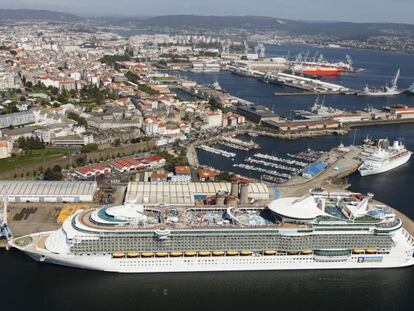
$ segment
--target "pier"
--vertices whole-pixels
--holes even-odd
[[[362,127],[369,126],[382,125],[401,124],[410,123],[414,123],[414,118],[408,118],[400,119],[394,118],[396,119],[379,119],[360,121],[350,122],[346,123],[348,127]]]
[[[238,139],[234,137],[224,137],[223,136],[222,141],[229,143],[245,148],[249,150],[253,149],[257,149],[260,148],[260,145],[252,141],[245,141]]]
[[[326,95],[339,95],[350,96],[356,95],[356,91],[342,92],[318,92],[310,91],[306,90],[305,92],[276,92],[272,95],[277,96],[307,96]]]
[[[308,193],[309,189],[318,188],[323,188],[327,190],[336,190],[340,187],[343,191],[344,185],[338,187],[338,181],[355,172],[362,162],[362,152],[364,151],[362,147],[350,146],[348,152],[340,151],[339,148],[335,148],[320,157],[317,162],[323,162],[327,164],[327,167],[319,174],[313,178],[309,179],[299,176],[295,176],[285,183],[281,185],[278,185],[279,193],[281,197],[301,196]]]
[[[230,152],[223,150],[215,148],[205,145],[201,145],[196,148],[198,148],[205,151],[222,156],[229,158],[234,158],[236,155],[236,153]]]
[[[322,93],[326,92],[331,93],[341,93],[354,92],[348,88],[341,85],[331,83],[312,78],[292,74],[282,73],[283,72],[275,73],[265,73],[257,70],[253,70],[249,68],[245,68],[234,66],[227,66],[227,69],[236,74],[239,74],[248,77],[258,78],[261,79],[266,78],[270,83],[275,82],[273,83],[281,84],[288,87],[309,91]]]

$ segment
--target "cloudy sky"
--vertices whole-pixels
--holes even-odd
[[[285,18],[308,20],[333,20],[371,22],[393,22],[414,23],[414,0],[0,0],[0,8],[23,8],[56,10],[73,13],[84,16],[115,15],[132,15],[136,16],[149,15],[188,14],[221,15],[261,15]]]

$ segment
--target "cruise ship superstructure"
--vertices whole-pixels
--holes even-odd
[[[13,240],[11,244],[38,261],[86,269],[124,273],[263,270],[375,268],[403,267],[413,265],[414,238],[403,228],[402,220],[386,207],[372,200],[371,196],[347,193],[312,192],[303,197],[277,199],[266,206],[152,206],[145,206],[133,203],[121,206],[105,207],[79,211],[65,221],[60,229],[21,237]]]
[[[381,139],[378,143],[377,149],[373,154],[366,158],[358,169],[361,175],[361,176],[365,176],[378,174],[386,172],[396,168],[408,162],[413,152],[407,150],[404,145],[400,141],[395,141],[390,147],[388,139]]]

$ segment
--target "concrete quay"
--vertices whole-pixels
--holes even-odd
[[[351,128],[352,127],[363,127],[367,126],[386,125],[397,124],[414,123],[414,118],[407,118],[403,119],[392,119],[384,120],[380,119],[363,121],[355,122],[348,122],[346,125]]]
[[[272,94],[275,96],[307,96],[326,95],[356,95],[356,91],[342,92],[315,92],[308,89],[305,90],[307,91],[301,92],[276,92]]]
[[[309,192],[310,189],[321,187],[328,191],[332,191],[339,190],[343,191],[348,185],[344,183],[340,183],[339,181],[349,175],[355,172],[361,163],[362,162],[361,153],[365,150],[361,147],[351,146],[349,147],[349,152],[340,151],[338,148],[334,148],[330,151],[321,157],[318,161],[323,162],[328,164],[327,168],[314,178],[308,179],[301,176],[295,176],[284,184],[276,186],[278,187],[280,197],[302,196]]]

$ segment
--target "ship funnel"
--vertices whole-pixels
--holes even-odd
[[[242,183],[240,189],[240,203],[243,204],[248,204],[249,188],[249,184],[247,183]]]
[[[231,184],[231,195],[235,197],[238,197],[239,191],[239,186],[238,182],[234,181]]]

